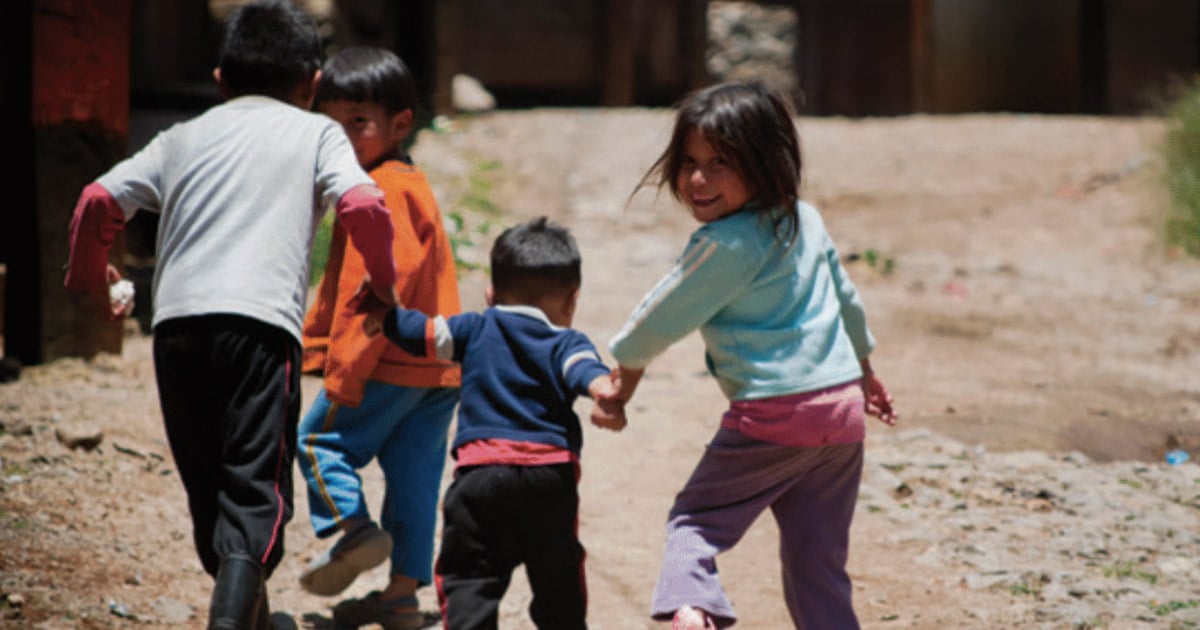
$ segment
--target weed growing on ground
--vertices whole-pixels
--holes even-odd
[[[1119,579],[1130,578],[1138,579],[1153,585],[1157,583],[1158,575],[1138,570],[1130,563],[1118,563],[1104,570],[1105,577],[1115,577]]]
[[[1193,256],[1200,257],[1200,82],[1188,89],[1167,111],[1168,126],[1162,149],[1166,170],[1166,184],[1172,202],[1165,226],[1168,243],[1178,247]]]
[[[504,212],[492,198],[493,179],[500,174],[501,166],[499,162],[489,160],[474,162],[465,182],[465,189],[461,196],[445,214],[448,224],[446,228],[459,272],[483,269],[484,264],[472,260],[466,254],[467,250],[476,246],[476,238],[485,238],[498,227],[498,219]]]
[[[1158,616],[1164,616],[1176,611],[1180,610],[1200,607],[1200,601],[1194,600],[1188,600],[1184,601],[1178,600],[1173,600],[1161,603],[1153,601],[1148,604],[1149,608]]]

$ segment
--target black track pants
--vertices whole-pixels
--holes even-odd
[[[206,572],[215,576],[222,557],[232,553],[247,554],[261,563],[269,576],[282,558],[284,527],[293,515],[292,468],[300,403],[299,380],[300,345],[285,330],[248,318],[226,315],[178,318],[162,322],[154,328],[154,361],[166,433],[188,499],[196,548]]]

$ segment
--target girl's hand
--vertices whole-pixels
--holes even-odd
[[[612,371],[612,381],[617,390],[617,397],[624,402],[630,400],[636,389],[646,369],[633,369],[619,366]]]
[[[893,399],[882,382],[878,378],[873,372],[864,375],[861,382],[865,401],[865,410],[868,415],[874,416],[889,426],[894,426],[898,417],[892,405]]]
[[[591,422],[596,426],[601,428],[620,432],[627,424],[627,419],[625,415],[624,402],[619,396],[619,391],[610,375],[605,375],[594,378],[588,387],[588,393],[594,402],[593,409],[590,415]]]

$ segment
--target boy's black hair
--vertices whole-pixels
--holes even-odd
[[[321,43],[314,21],[305,13],[287,1],[259,1],[240,6],[231,13],[226,21],[219,65],[222,81],[234,96],[259,94],[285,100],[296,86],[311,80],[320,66],[321,54]]]
[[[798,229],[794,208],[799,198],[802,168],[799,139],[793,121],[794,113],[789,100],[758,81],[745,83],[731,82],[715,85],[690,94],[679,106],[672,135],[667,148],[646,173],[641,183],[668,187],[677,200],[681,199],[678,183],[687,131],[697,129],[718,154],[730,162],[753,192],[755,208],[769,215],[781,240],[790,243],[797,237]]]
[[[505,229],[495,241],[490,256],[492,287],[497,294],[530,302],[547,295],[568,293],[579,288],[581,284],[581,256],[574,239],[567,229],[549,222],[545,216]]]
[[[325,62],[316,95],[316,104],[338,100],[375,103],[382,105],[388,114],[392,115],[408,109],[413,110],[415,116],[418,105],[418,91],[415,78],[405,63],[394,53],[386,49],[371,47],[350,47],[339,52]]]

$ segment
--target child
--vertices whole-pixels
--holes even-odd
[[[416,356],[432,355],[462,363],[462,398],[452,452],[456,460],[455,478],[445,495],[443,536],[436,566],[438,591],[445,627],[457,630],[497,628],[499,603],[517,566],[524,563],[533,595],[529,614],[538,628],[565,630],[585,628],[586,601],[583,548],[577,536],[579,458],[583,432],[571,405],[579,394],[615,402],[616,391],[590,340],[571,328],[581,283],[580,256],[571,234],[542,217],[503,231],[491,251],[492,284],[487,291],[488,310],[445,319],[402,308],[372,313],[364,324],[370,334],[382,330],[391,341]],[[618,431],[626,425],[622,406],[608,402],[594,416],[597,426]]]
[[[346,232],[336,223],[325,273],[304,325],[304,370],[324,372],[324,387],[298,426],[299,465],[307,483],[312,526],[319,538],[342,532],[338,544],[312,562],[300,577],[303,588],[318,595],[333,595],[345,589],[360,572],[391,557],[391,576],[387,587],[364,598],[343,601],[332,612],[338,628],[378,623],[387,628],[419,628],[427,621],[418,610],[416,588],[431,583],[437,502],[447,448],[448,429],[458,397],[461,370],[456,363],[412,356],[381,338],[368,339],[362,332],[362,318],[345,306],[362,285],[366,271],[361,256],[345,247]],[[348,48],[326,62],[317,92],[317,107],[344,127],[361,164],[385,193],[394,229],[393,251],[398,267],[397,293],[403,304],[430,316],[452,316],[460,311],[455,262],[439,209],[425,176],[401,150],[414,129],[414,112],[418,106],[416,84],[407,66],[392,52],[375,48]],[[366,465],[376,457],[385,477],[385,492],[379,528],[371,522],[358,470]]]
[[[796,628],[857,628],[846,563],[849,529],[861,474],[865,411],[892,425],[895,419],[889,394],[873,372],[867,357],[874,345],[857,291],[840,265],[838,254],[816,210],[798,199],[801,168],[799,145],[788,103],[758,84],[731,83],[711,87],[690,96],[680,107],[669,145],[642,182],[668,186],[674,197],[688,206],[700,224],[674,268],[644,299],[611,344],[620,399],[628,400],[650,360],[691,331],[699,328],[705,342],[707,367],[731,402],[712,441],[670,511],[664,560],[653,597],[652,617],[672,621],[674,630],[726,627],[737,621],[734,610],[720,587],[714,557],[734,545],[763,509],[770,508],[780,528],[785,597]]]
[[[205,571],[216,578],[209,611],[209,628],[264,628],[270,621],[264,585],[282,558],[284,528],[293,512],[291,479],[299,405],[300,339],[313,231],[328,205],[336,205],[338,219],[365,260],[380,300],[393,301],[392,225],[380,191],[358,164],[344,132],[334,121],[309,111],[319,73],[320,41],[312,19],[287,2],[260,2],[239,7],[229,16],[215,81],[228,101],[158,135],[142,150],[114,167],[83,190],[70,226],[70,256],[65,285],[109,311],[106,283],[121,277],[106,260],[114,236],[139,208],[160,213],[154,293],[154,362],[167,437],[188,498],[195,546]]]

